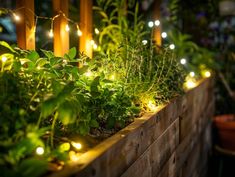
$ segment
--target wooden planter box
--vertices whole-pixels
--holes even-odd
[[[143,117],[135,119],[135,121],[125,128],[87,152],[80,156],[79,161],[75,164],[68,166],[63,170],[50,176],[51,177],[120,177],[189,177],[206,176],[207,163],[208,153],[211,148],[210,136],[211,122],[214,111],[213,84],[213,78],[202,80],[199,86],[187,92],[184,96],[174,99],[167,105],[162,108],[159,112],[151,114],[145,114]]]

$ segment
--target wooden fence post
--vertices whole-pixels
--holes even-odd
[[[35,25],[34,4],[34,0],[17,0],[16,3],[16,8],[19,10],[16,10],[17,15],[21,18],[20,19],[16,24],[17,42],[18,46],[23,49],[27,49],[34,50],[35,48]]]
[[[53,23],[54,25],[53,33],[54,35],[54,54],[57,56],[62,56],[69,51],[69,30],[70,29],[66,30],[66,26],[68,25],[68,20],[65,18],[68,17],[68,0],[53,0],[53,7],[54,15],[60,14],[59,16],[55,18]]]
[[[92,58],[92,54],[93,48],[91,47],[93,47],[91,42],[92,38],[92,0],[80,0],[80,27],[82,32],[82,36],[80,37],[79,44],[79,51],[82,52],[91,58]]]
[[[153,33],[154,37],[153,35],[154,40],[158,46],[161,46],[162,45],[161,30],[161,23],[159,26],[154,28],[154,35]],[[161,0],[155,0],[154,5],[153,16],[153,20],[160,20],[161,15],[160,14],[160,10]]]

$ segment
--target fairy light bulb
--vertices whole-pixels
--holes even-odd
[[[51,28],[48,34],[49,37],[52,38],[54,36],[53,31]]]
[[[169,47],[172,51],[173,50],[175,49],[175,45],[174,44],[170,44]]]
[[[192,77],[196,76],[195,75],[195,73],[193,71],[188,74]]]
[[[77,152],[71,151],[69,151],[69,157],[72,162],[77,162],[79,160],[79,156],[75,153]]]
[[[98,47],[96,43],[93,44],[93,48],[95,51]]]
[[[19,20],[20,22],[20,16],[14,13],[13,12],[14,20],[18,22]]]
[[[92,72],[91,71],[87,71],[85,74],[85,76],[90,77],[92,76]]]
[[[94,40],[90,40],[90,44],[93,46],[95,43],[95,41]]]
[[[145,45],[149,42],[146,40],[142,40],[142,44]]]
[[[72,141],[71,144],[72,146],[78,150],[80,150],[82,147],[81,143]]]
[[[162,38],[167,38],[167,33],[166,32],[162,32],[161,35]]]
[[[96,27],[95,30],[95,34],[99,34],[100,32]]]
[[[208,71],[206,71],[204,75],[206,76],[204,77],[210,77],[211,75],[212,74]]]
[[[149,21],[148,24],[148,25],[151,29],[154,25],[153,21]]]
[[[36,154],[41,155],[45,154],[44,153],[44,148],[42,147],[37,147],[36,150]]]
[[[149,100],[147,104],[147,108],[148,107],[150,111],[155,111],[159,108],[155,105],[155,102],[151,100]]]
[[[154,26],[159,26],[160,25],[160,21],[159,20],[155,20],[154,24],[156,25]]]
[[[70,28],[68,24],[66,24],[65,29],[68,33],[70,30]]]
[[[3,55],[1,59],[3,63],[7,61],[7,57],[4,56]]]
[[[77,35],[80,36],[82,36],[82,32],[79,28],[77,31]]]
[[[181,64],[184,65],[185,65],[187,61],[186,60],[185,58],[182,58],[180,61]]]
[[[189,89],[193,88],[197,85],[196,84],[193,80],[187,80],[185,84],[185,86]]]

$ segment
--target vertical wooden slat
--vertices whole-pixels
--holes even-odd
[[[90,57],[92,57],[92,47],[91,43],[92,37],[92,0],[80,0],[80,27],[82,32],[82,36],[80,37],[79,44],[79,51],[84,53],[85,54]]]
[[[161,16],[160,14],[160,10],[161,0],[155,0],[154,4],[153,19],[154,20],[160,20]],[[159,26],[154,28],[154,40],[158,46],[161,46],[162,45],[161,30],[161,25]]]
[[[35,48],[35,28],[34,9],[34,0],[17,0],[16,3],[16,7],[18,10],[16,11],[17,15],[19,15],[20,19],[17,23],[16,21],[17,42],[18,46],[23,49],[27,49],[34,50]]]
[[[54,54],[57,56],[62,56],[69,51],[69,33],[70,32],[66,31],[66,26],[68,23],[67,19],[65,17],[68,17],[68,0],[53,0],[53,7],[54,15],[61,14],[56,18],[55,18],[53,23],[54,25],[54,30],[53,28],[54,34]],[[64,14],[66,16],[63,16],[63,15]]]

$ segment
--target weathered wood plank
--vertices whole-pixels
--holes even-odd
[[[79,43],[79,51],[82,52],[91,58],[92,58],[93,47],[91,42],[92,38],[92,20],[93,22],[92,15],[93,14],[92,7],[92,0],[80,0],[80,27],[82,32],[82,36],[80,36]]]
[[[66,26],[69,25],[66,17],[68,17],[68,0],[53,0],[53,9],[54,15],[58,15],[59,16],[55,18],[53,24],[54,25],[53,29],[54,53],[57,56],[62,56],[69,51],[69,31],[66,30]]]
[[[17,42],[18,46],[23,49],[27,49],[34,50],[35,48],[35,22],[34,17],[35,19],[34,10],[34,0],[17,0],[16,2],[16,6],[18,10],[16,12],[20,19],[16,24]]]

